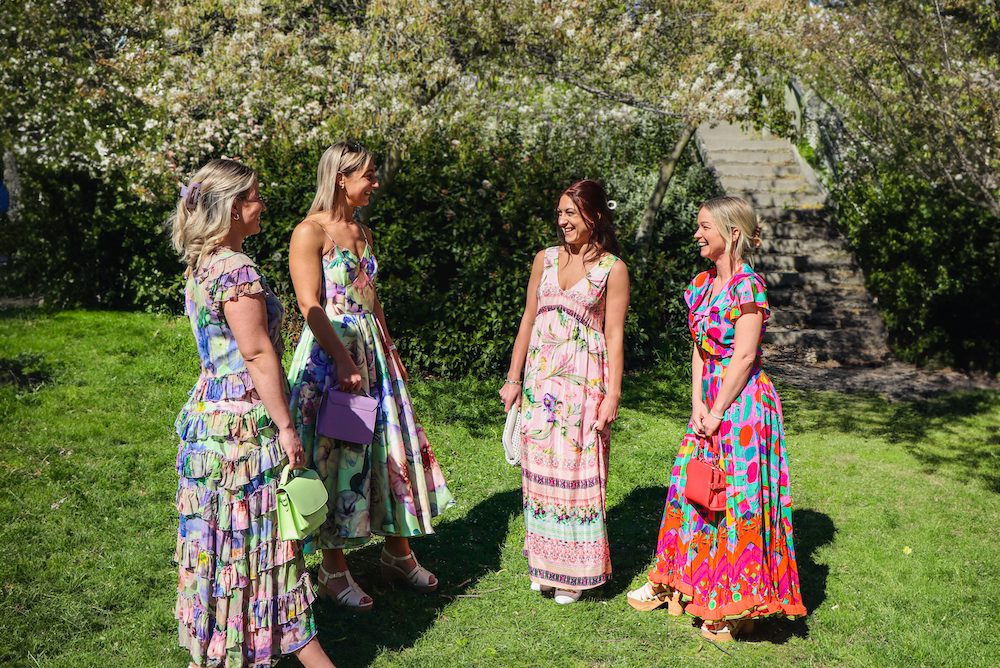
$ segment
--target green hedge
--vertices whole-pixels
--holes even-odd
[[[938,366],[956,366],[997,372],[1000,368],[1000,310],[996,306],[1000,289],[1000,220],[950,192],[901,175],[884,173],[879,180],[868,178],[836,194],[841,203],[839,217],[845,225],[867,278],[868,286],[882,312],[894,351],[905,360]]]
[[[513,132],[487,145],[470,135],[455,145],[451,137],[435,134],[419,146],[411,146],[395,185],[378,204],[371,220],[380,267],[379,291],[393,335],[412,369],[445,376],[496,374],[505,368],[523,307],[532,258],[538,250],[556,243],[554,210],[557,194],[574,179],[589,177],[602,181],[618,204],[617,223],[625,262],[634,269],[631,240],[655,179],[657,159],[671,149],[676,130],[670,125],[652,124],[595,138],[552,136],[528,142]],[[181,312],[181,266],[170,248],[163,225],[173,200],[144,204],[119,185],[78,174],[51,174],[23,168],[24,192],[39,192],[39,198],[26,197],[20,226],[5,222],[0,231],[3,246],[15,250],[1,272],[5,293],[44,294],[51,305]],[[627,354],[630,367],[645,366],[688,349],[682,293],[691,276],[704,266],[691,239],[698,203],[718,193],[714,180],[688,153],[660,210],[654,249],[642,282],[633,277],[632,302],[627,328]],[[287,245],[292,230],[309,206],[315,185],[315,166],[324,146],[295,151],[271,147],[250,161],[261,175],[262,191],[269,199],[262,232],[245,244],[289,307],[292,336],[299,327],[287,265]]]

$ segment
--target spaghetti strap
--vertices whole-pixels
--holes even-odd
[[[306,218],[306,220],[315,224],[319,226],[326,236],[328,237],[335,248],[339,245],[334,241],[332,237],[329,233],[324,226],[317,221],[313,219]]]

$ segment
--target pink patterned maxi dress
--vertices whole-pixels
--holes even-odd
[[[673,467],[657,544],[656,561],[648,579],[678,589],[687,603],[686,613],[708,620],[784,615],[792,617],[806,614],[801,595],[793,541],[790,492],[781,403],[773,383],[760,368],[760,349],[744,389],[725,411],[717,439],[728,488],[726,511],[713,512],[692,505],[684,496],[688,461],[705,445],[689,425]],[[752,304],[765,315],[761,335],[769,313],[765,282],[745,263],[715,298],[710,297],[715,268],[697,275],[683,296],[689,309],[689,328],[703,362],[702,387],[705,404],[712,409],[734,350],[736,322],[746,305]]]
[[[607,254],[575,285],[564,291],[558,285],[558,246],[545,250],[544,270],[537,288],[537,310],[525,365],[522,404],[522,486],[526,534],[523,548],[532,581],[561,588],[588,589],[602,585],[611,575],[610,551],[605,526],[609,441],[592,428],[606,392],[608,362],[604,333],[606,285],[611,267],[619,258]]]

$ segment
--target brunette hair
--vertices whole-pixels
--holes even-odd
[[[621,249],[615,234],[613,222],[613,216],[606,191],[597,181],[585,179],[574,183],[565,190],[560,197],[567,196],[574,202],[585,221],[590,224],[591,230],[590,244],[594,252],[599,255],[602,250],[617,256],[621,256]],[[564,238],[563,230],[557,225],[557,232],[560,242],[569,250]]]
[[[317,171],[317,191],[309,211],[309,215],[323,211],[333,210],[337,197],[337,174],[349,175],[365,167],[373,161],[374,155],[358,143],[341,141],[329,147],[324,153],[320,160]]]
[[[742,198],[726,196],[709,199],[702,205],[714,218],[722,235],[726,241],[726,250],[732,259],[735,271],[737,263],[748,262],[752,268],[754,264],[753,252],[761,245],[759,219],[751,205]],[[734,244],[732,240],[732,233],[736,228],[740,231],[739,239]]]
[[[200,188],[179,200],[168,224],[172,227],[172,240],[175,249],[189,267],[195,267],[209,253],[219,247],[231,228],[231,213],[235,199],[247,199],[257,181],[255,173],[251,168],[237,161],[226,159],[214,159],[201,168],[192,178],[191,183]]]

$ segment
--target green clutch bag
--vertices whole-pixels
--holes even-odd
[[[279,487],[276,493],[278,527],[281,540],[287,541],[304,539],[325,522],[327,515],[328,492],[323,482],[314,470],[308,469],[292,471],[287,464],[282,471]]]

